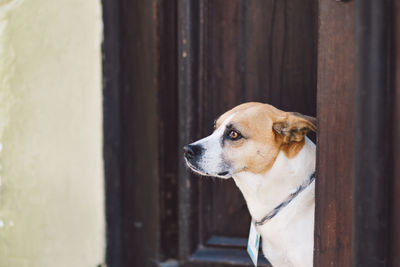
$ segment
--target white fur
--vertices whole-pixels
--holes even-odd
[[[194,143],[191,145],[200,145],[204,148],[204,152],[196,167],[186,160],[187,164],[196,172],[200,174],[226,178],[232,177],[243,194],[252,218],[257,221],[261,219],[281,203],[303,183],[315,171],[315,144],[306,137],[305,144],[297,155],[293,158],[287,158],[284,152],[279,153],[272,167],[263,175],[243,171],[236,173],[226,163],[223,158],[223,148],[221,144],[221,139],[226,127],[235,114],[231,114],[213,134]],[[315,182],[313,182],[297,196],[273,218],[257,228],[262,238],[263,252],[266,257],[274,267],[313,267],[313,246],[314,216],[314,194]],[[225,170],[230,170],[227,175],[221,176],[217,174]]]
[[[257,229],[262,238],[263,244],[263,252],[266,257],[274,267],[309,267],[313,266],[313,243],[314,221],[314,186],[314,181],[287,206],[280,211],[276,216]],[[282,202],[289,195],[297,189],[315,170],[315,145],[307,137],[305,144],[296,157],[290,159],[286,157],[284,153],[280,152],[272,168],[263,175],[257,175],[246,172],[237,173],[232,177],[243,194],[251,215],[253,219],[259,221],[269,212]]]

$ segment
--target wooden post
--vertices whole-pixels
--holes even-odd
[[[340,2],[329,0],[319,0],[318,60],[317,111],[318,117],[316,201],[315,240],[314,266],[319,267],[335,266],[346,267],[351,267],[352,189],[353,161],[354,107],[355,76],[354,61],[354,2]]]
[[[389,20],[390,16],[388,6],[389,1],[360,0],[356,2],[356,95],[355,145],[353,195],[353,267],[381,267],[388,266],[388,252],[389,222],[388,218],[389,204],[389,188],[392,175],[391,156],[393,143],[391,138],[393,129],[391,117],[391,99],[392,93],[389,84],[389,58],[390,40],[389,31],[390,27]]]

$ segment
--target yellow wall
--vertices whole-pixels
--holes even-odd
[[[102,146],[102,131],[101,50],[102,26],[100,0],[0,0],[0,267],[80,267],[94,267],[103,262],[105,242]]]

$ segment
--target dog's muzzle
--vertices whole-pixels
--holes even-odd
[[[211,176],[223,178],[229,178],[231,175],[229,171],[229,166],[225,163],[220,161],[218,157],[208,158],[204,159],[207,149],[201,144],[194,143],[184,146],[183,151],[184,149],[184,155],[187,165],[194,171],[202,175],[207,176]]]

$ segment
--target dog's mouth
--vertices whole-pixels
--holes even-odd
[[[198,167],[193,164],[185,157],[185,161],[187,166],[193,171],[198,174],[205,176],[210,176],[210,174],[205,172]]]
[[[200,175],[205,176],[217,177],[221,178],[225,178],[226,179],[231,177],[231,175],[229,171],[223,171],[216,174],[212,174],[203,170],[197,166],[196,166],[190,162],[190,161],[185,158],[186,163],[189,168],[194,172]]]

